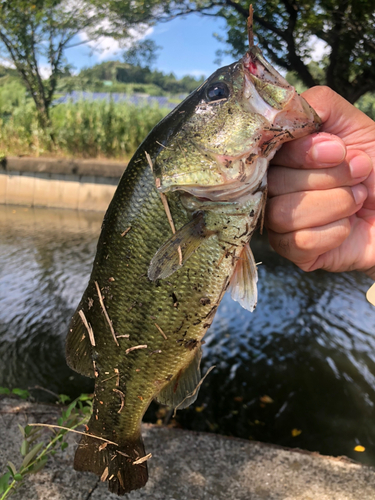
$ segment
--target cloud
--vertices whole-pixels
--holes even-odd
[[[39,63],[38,65],[39,71],[40,76],[41,75],[42,79],[47,79],[50,77],[51,73],[51,67],[48,65]],[[10,60],[6,58],[1,58],[0,56],[0,64],[3,66],[14,69],[16,68],[13,62],[13,61]]]
[[[49,65],[39,64],[39,72],[43,80],[44,79],[48,79],[52,73],[51,68]]]
[[[330,50],[330,47],[325,42],[314,35],[310,38],[308,45],[309,48],[311,48],[311,51],[308,63],[310,60],[315,61],[320,61],[324,56],[329,54]]]
[[[86,43],[97,56],[100,61],[103,61],[117,55],[121,51],[131,46],[135,41],[142,40],[153,32],[153,28],[148,28],[140,31],[135,29],[129,29],[129,39],[121,42],[111,37],[101,36],[94,40],[91,40],[89,36],[86,32],[82,32],[78,35],[81,40]]]
[[[0,57],[0,63],[2,66],[10,68],[15,69],[15,67],[14,62],[7,58]]]

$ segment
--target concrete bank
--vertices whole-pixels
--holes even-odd
[[[128,164],[106,160],[80,160],[49,158],[15,157],[9,157],[2,160],[0,166],[0,204],[63,208],[105,211],[113,195],[119,180],[127,165]]]
[[[149,481],[144,489],[133,492],[125,497],[132,500],[375,500],[375,468],[361,465],[344,458],[338,459],[244,440],[149,425],[144,425],[143,430],[147,452],[151,452],[153,456],[149,461]],[[72,467],[75,445],[77,441],[76,435],[69,434],[70,445],[65,452],[58,452],[41,472],[31,476],[12,498],[19,500],[113,500],[119,497],[109,493],[105,484],[99,482],[95,474],[75,472]],[[53,406],[29,403],[4,397],[0,402],[0,476],[8,459],[18,466],[21,461],[19,450],[21,438],[17,423],[24,426],[27,422],[55,423],[60,410]]]

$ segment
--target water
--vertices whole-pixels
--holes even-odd
[[[186,428],[208,431],[312,450],[331,455],[345,455],[366,463],[375,464],[375,309],[365,301],[364,294],[372,282],[360,273],[331,274],[319,271],[307,275],[271,250],[265,237],[256,237],[252,244],[257,261],[264,262],[259,267],[259,301],[256,311],[251,315],[225,295],[214,322],[204,340],[203,373],[212,365],[217,365],[202,386],[198,400],[192,408],[178,412],[177,421]],[[103,214],[0,206],[0,386],[28,388],[43,387],[51,391],[73,396],[92,390],[92,382],[70,370],[64,361],[64,342],[70,318],[86,285],[91,268]],[[50,395],[40,389],[31,389],[35,399],[46,400]],[[367,450],[363,453],[356,453],[353,448],[360,443]],[[147,413],[148,419],[155,419],[156,404]]]

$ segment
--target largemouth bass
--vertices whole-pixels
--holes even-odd
[[[256,304],[257,269],[248,243],[262,216],[266,199],[266,174],[269,161],[282,143],[315,131],[320,122],[316,114],[277,71],[266,61],[257,47],[251,46],[242,60],[218,70],[153,129],[134,155],[126,170],[105,216],[89,283],[70,325],[67,341],[67,358],[69,366],[83,375],[95,378],[95,392],[92,418],[76,452],[74,466],[77,470],[94,472],[109,483],[109,490],[120,495],[141,487],[147,482],[147,462],[141,434],[142,417],[153,399],[174,408],[184,408],[195,401],[200,383],[201,340],[211,324],[224,293],[230,287],[233,298],[252,311]]]

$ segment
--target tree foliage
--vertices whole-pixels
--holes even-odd
[[[138,32],[147,29],[145,21],[158,2],[154,0],[141,1],[137,0],[120,2],[112,0],[0,0],[0,40],[4,54],[11,60],[35,102],[42,125],[46,126],[49,121],[49,112],[59,75],[63,72],[66,65],[64,54],[67,48],[103,36],[109,36],[122,41],[131,39],[134,34],[133,28],[136,24]],[[46,64],[50,77],[43,80],[41,72],[41,63]],[[85,34],[85,41],[74,39],[80,32]]]
[[[365,93],[375,87],[375,0],[258,0],[199,0],[191,1],[187,0],[175,1],[162,0],[159,10],[154,11],[155,20],[166,21],[176,17],[196,12],[204,15],[224,18],[227,24],[226,34],[220,38],[231,48],[227,51],[237,58],[245,52],[247,43],[246,20],[248,16],[249,3],[253,3],[254,11],[254,29],[260,45],[270,60],[286,70],[295,72],[307,87],[324,82],[352,103],[356,101]],[[323,70],[324,78],[318,78],[321,72],[312,71],[308,64],[311,55],[318,40],[327,45],[328,55],[319,61],[320,70]]]
[[[171,94],[190,93],[197,87],[203,83],[205,77],[197,78],[187,75],[178,80],[173,73],[167,74],[161,71],[153,70],[147,65],[133,65],[125,62],[115,61],[107,61],[82,70],[77,77],[73,77],[72,80],[79,80],[85,83],[84,87],[87,91],[96,82],[101,83],[104,81],[110,81],[113,83],[125,83],[153,85],[159,90],[159,94],[163,94],[163,91]],[[137,58],[136,61],[141,62]],[[117,92],[119,90],[115,87]]]

